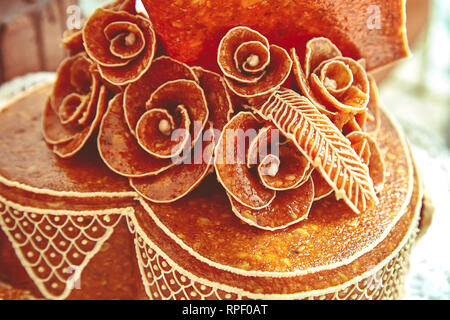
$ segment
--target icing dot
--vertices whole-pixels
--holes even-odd
[[[54,289],[58,288],[59,285],[57,284],[59,283],[55,283],[55,282],[51,284],[51,287]]]
[[[55,258],[56,256],[56,255],[53,251],[52,254],[51,252],[49,256],[52,258]]]
[[[30,218],[34,218],[33,219],[37,217],[38,216],[34,213],[33,212],[30,216],[32,217]]]
[[[185,282],[187,280],[185,276],[181,276],[181,278],[180,278],[182,282]]]
[[[45,270],[45,268],[41,266],[38,268],[38,272],[41,273],[43,273]]]
[[[82,240],[81,244],[82,243],[84,245],[88,244],[88,242],[86,239]]]
[[[176,284],[174,283],[176,282],[172,279],[168,282],[172,285]]]
[[[192,297],[196,297],[197,295],[198,294],[194,291],[193,290],[190,294]]]
[[[158,266],[156,265],[154,265],[153,268],[155,270],[159,270]]]
[[[200,289],[203,290],[207,289],[206,288],[206,286],[205,285],[201,285]]]
[[[78,217],[77,220],[77,222],[83,222],[84,218],[83,220],[83,217]]]
[[[231,294],[226,294],[225,297],[227,299],[231,299]]]
[[[17,235],[16,233],[14,237],[17,239],[20,239],[21,238],[21,234],[17,233]]]
[[[161,263],[163,267],[167,267],[167,263],[164,261]]]
[[[76,258],[80,257],[79,256],[79,255],[76,251],[74,254],[73,252],[73,257]]]
[[[103,216],[105,217],[103,218],[105,222],[110,222],[111,220],[110,216],[109,215],[105,215],[107,216]]]
[[[62,240],[62,242],[61,240],[59,244],[61,245],[59,246],[65,246],[66,244],[66,242]]]
[[[5,222],[7,223],[11,222],[11,219],[9,218],[5,218]]]
[[[156,291],[154,294],[155,299],[156,298],[160,297],[159,296],[159,295]]]
[[[98,227],[94,226],[92,229],[93,233],[94,232],[98,231]]]
[[[59,222],[60,221],[60,217],[56,217],[55,216],[54,221]]]
[[[162,285],[161,288],[162,290],[166,290],[168,288],[164,285]]]
[[[159,131],[164,135],[169,136],[171,133],[171,126],[168,120],[164,119],[162,119],[159,123]]]
[[[42,241],[42,237],[38,235],[38,236],[35,237],[35,240],[38,242]]]
[[[29,225],[29,223],[25,221],[24,223],[23,221],[23,226],[25,226],[25,227]]]
[[[247,63],[252,67],[256,67],[260,62],[260,60],[259,56],[255,55],[256,54],[251,54],[247,59]]]
[[[152,275],[149,271],[147,274],[147,278],[151,279],[152,277]]]
[[[27,257],[31,258],[32,256],[33,258],[34,254],[32,251],[28,251],[30,252],[27,252]]]
[[[51,231],[51,226],[50,225],[46,225],[45,228],[45,230],[49,231],[50,229]]]

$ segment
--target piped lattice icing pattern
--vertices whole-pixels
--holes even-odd
[[[0,226],[7,235],[24,267],[30,277],[44,296],[49,299],[66,299],[77,284],[85,267],[92,258],[100,249],[105,241],[110,237],[123,215],[127,213],[127,209],[117,210],[111,209],[101,213],[97,212],[81,212],[63,213],[57,212],[51,213],[37,212],[37,209],[25,208],[18,210],[0,201]]]

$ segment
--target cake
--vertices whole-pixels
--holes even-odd
[[[60,44],[63,34],[67,27],[67,20],[71,11],[67,9],[78,2],[74,0],[18,0],[14,1],[2,1],[0,4],[0,84],[15,77],[23,75],[30,72],[47,71],[55,72],[59,64],[67,55],[67,51],[62,48]]]
[[[71,55],[60,64],[55,81],[30,89],[0,111],[0,226],[0,280],[16,290],[11,296],[29,295],[47,299],[395,299],[403,298],[403,280],[408,268],[409,254],[419,235],[425,231],[433,211],[423,206],[423,186],[410,150],[401,131],[378,100],[376,84],[369,71],[408,56],[403,1],[372,1],[381,10],[380,21],[386,28],[365,30],[367,17],[353,12],[369,12],[365,1],[226,1],[178,1],[162,5],[160,1],[144,0],[145,11],[130,0],[119,0],[95,11],[80,31],[67,34],[63,42]],[[348,14],[357,19],[349,23]]]

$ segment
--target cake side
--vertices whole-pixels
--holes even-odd
[[[51,299],[69,298],[74,299],[137,299],[142,293],[132,241],[125,217],[133,212],[135,194],[122,179],[111,174],[103,167],[91,151],[78,159],[64,160],[58,159],[44,142],[41,132],[41,116],[52,84],[30,90],[0,111],[0,119],[3,135],[0,143],[8,152],[2,156],[0,194],[1,209],[0,222],[2,232],[0,238],[0,279],[18,288],[27,289],[36,297]]]
[[[403,278],[409,267],[409,254],[414,245],[417,233],[423,194],[420,180],[416,171],[413,196],[403,215],[384,240],[371,250],[352,261],[339,267],[300,275],[286,272],[283,276],[265,276],[242,272],[238,273],[228,270],[218,269],[210,263],[198,260],[194,255],[177,244],[154,223],[147,218],[147,213],[141,209],[137,210],[136,219],[129,222],[131,230],[135,232],[139,264],[147,294],[150,299],[311,299],[401,299],[403,292]],[[206,208],[198,208],[199,211]]]

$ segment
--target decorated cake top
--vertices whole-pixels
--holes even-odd
[[[367,67],[375,67],[402,57],[408,52],[401,25],[390,25],[398,36],[389,38],[384,31],[377,36],[392,40],[381,46],[369,45],[367,52],[357,50],[368,44],[370,35],[363,37],[349,24],[347,35],[360,38],[343,40],[343,34],[332,27],[322,32],[317,23],[326,21],[326,14],[314,25],[308,24],[311,18],[299,14],[300,19],[287,19],[286,26],[280,27],[285,16],[299,12],[301,5],[285,0],[277,12],[263,1],[229,1],[235,6],[223,12],[232,13],[246,3],[248,9],[231,18],[211,19],[221,13],[219,1],[205,1],[198,13],[201,18],[206,10],[212,14],[201,28],[180,27],[173,18],[181,11],[194,10],[198,6],[191,3],[171,4],[173,10],[169,13],[153,0],[143,1],[149,14],[136,9],[135,0],[121,0],[96,10],[81,30],[67,33],[62,43],[72,53],[60,66],[52,93],[48,100],[43,121],[43,136],[59,157],[68,158],[77,154],[90,139],[96,139],[99,153],[105,164],[114,172],[129,179],[130,185],[140,195],[152,203],[172,203],[186,196],[209,175],[215,175],[227,194],[234,213],[243,221],[256,227],[268,230],[281,229],[307,218],[313,202],[334,192],[337,200],[341,199],[357,214],[372,208],[378,201],[376,193],[384,184],[384,161],[375,140],[378,120],[377,105],[369,102],[376,96],[376,84],[366,72]],[[251,16],[256,12],[268,14],[270,23],[263,29]],[[206,34],[214,32],[212,39],[196,38],[200,29]],[[313,15],[323,4],[309,1],[309,6],[317,6],[309,11]],[[403,5],[402,1],[387,1],[386,6]],[[297,28],[285,30],[294,20],[298,22]],[[352,40],[353,46],[338,47],[334,40],[342,45]],[[215,48],[210,47],[218,34],[220,38]],[[172,28],[165,28],[167,21],[172,21]]]

